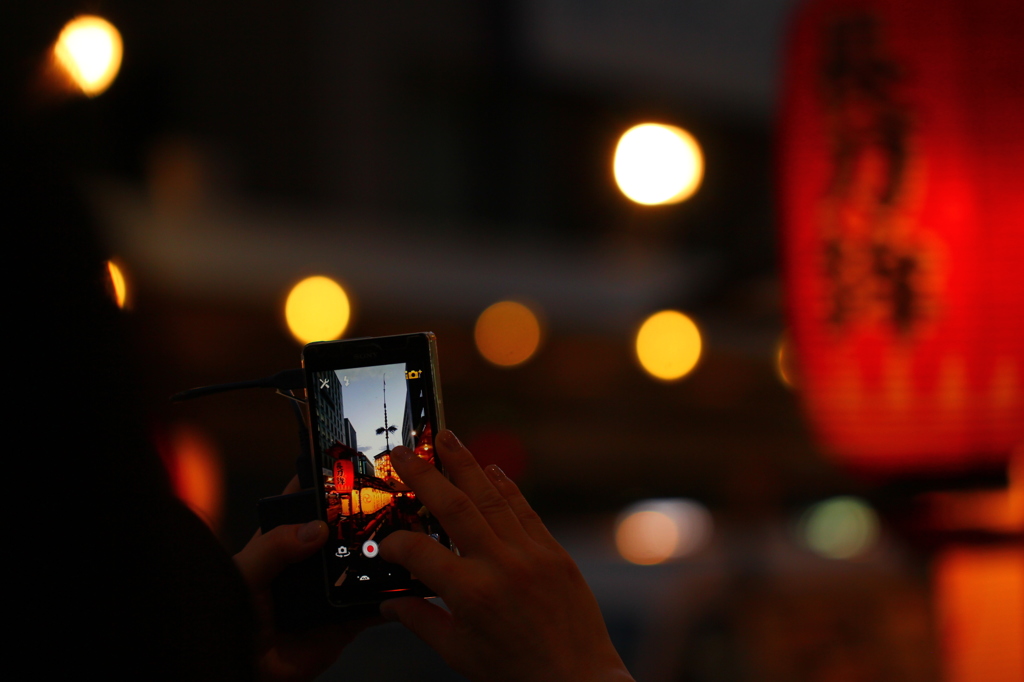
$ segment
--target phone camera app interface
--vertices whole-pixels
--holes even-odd
[[[319,461],[327,505],[327,519],[330,529],[328,568],[331,583],[346,592],[371,594],[392,590],[410,579],[401,568],[379,560],[379,544],[394,530],[411,530],[436,535],[440,529],[393,468],[390,457],[391,449],[401,444],[414,450],[418,456],[430,462],[434,461],[431,396],[420,369],[398,363],[384,365],[315,372],[317,431]]]

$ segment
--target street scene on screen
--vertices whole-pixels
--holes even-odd
[[[327,520],[330,530],[328,569],[333,585],[357,592],[378,592],[409,578],[402,569],[377,559],[379,543],[396,529],[425,532],[440,540],[439,530],[410,489],[395,472],[391,462],[391,449],[399,445],[411,448],[422,458],[433,462],[433,435],[430,423],[430,401],[420,369],[397,363],[385,365],[315,372],[315,383],[319,463],[327,501]]]

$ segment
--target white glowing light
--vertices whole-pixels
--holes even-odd
[[[630,200],[645,205],[668,204],[683,201],[697,191],[703,176],[704,162],[701,150],[695,139],[687,132],[675,126],[651,123],[634,126],[621,136],[615,151],[613,165],[614,176],[620,189]]]
[[[695,501],[677,498],[647,500],[631,505],[620,515],[615,536],[617,549],[626,560],[639,565],[651,565],[688,556],[703,548],[711,537],[713,526],[711,516],[707,509]]]
[[[59,36],[53,51],[58,61],[68,74],[87,96],[94,97],[107,89],[118,73],[122,57],[122,39],[117,29],[105,19],[97,16],[83,15],[74,19],[66,25]]]

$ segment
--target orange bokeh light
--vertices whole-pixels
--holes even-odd
[[[127,285],[125,277],[121,268],[113,261],[107,261],[107,268],[113,290],[113,295],[115,302],[120,309],[125,309],[127,301]]]
[[[776,372],[780,380],[786,387],[796,389],[798,385],[796,362],[793,350],[792,342],[788,334],[783,334],[780,339],[776,347],[775,358],[775,364]]]
[[[477,347],[482,356],[493,364],[503,367],[511,367],[525,362],[537,351],[541,337],[541,328],[538,318],[531,309],[521,303],[513,301],[502,301],[489,306],[477,319],[474,335]]]

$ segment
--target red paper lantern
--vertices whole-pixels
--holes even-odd
[[[806,411],[825,448],[854,469],[885,474],[947,473],[1004,466],[1010,450],[1024,439],[1024,2],[1016,0],[826,0],[808,3],[799,11],[789,46],[779,145],[782,214],[787,301]]]
[[[341,459],[334,461],[333,482],[334,491],[340,493],[352,492],[354,485],[354,469],[353,462],[348,459]]]

